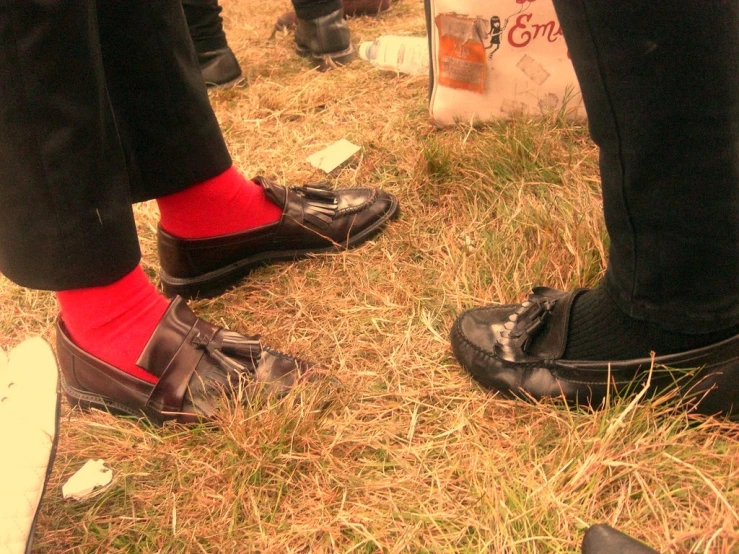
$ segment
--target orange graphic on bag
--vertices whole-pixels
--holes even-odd
[[[452,13],[438,14],[435,20],[439,36],[438,55],[438,83],[443,86],[480,93],[485,92],[487,82],[488,68],[485,49],[476,26],[476,18],[467,17]]]

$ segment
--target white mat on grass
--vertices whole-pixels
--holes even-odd
[[[36,514],[40,503],[55,447],[58,416],[57,366],[54,355],[49,345],[42,338],[33,338],[25,341],[13,349],[7,357],[0,348],[0,554],[22,554],[29,551]]]

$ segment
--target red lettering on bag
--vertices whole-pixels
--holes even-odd
[[[510,45],[517,48],[524,48],[534,40],[540,39],[544,39],[551,43],[556,41],[562,36],[562,32],[561,28],[556,21],[549,21],[545,23],[529,23],[534,14],[529,13],[525,13],[520,15],[516,18],[515,23],[510,29],[508,33],[508,41]]]

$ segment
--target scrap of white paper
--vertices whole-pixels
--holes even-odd
[[[103,459],[97,460],[88,460],[83,467],[79,470],[63,485],[62,490],[64,499],[71,498],[77,500],[81,500],[90,494],[94,488],[108,485],[112,479],[112,470],[105,467]]]
[[[352,143],[345,139],[341,139],[324,149],[309,156],[306,160],[313,166],[324,171],[325,173],[329,173],[345,162],[360,150],[361,147]]]

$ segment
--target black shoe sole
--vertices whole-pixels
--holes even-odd
[[[237,284],[249,273],[256,268],[275,262],[292,261],[317,254],[324,254],[341,252],[355,247],[375,236],[389,221],[398,217],[399,213],[399,202],[394,198],[390,209],[371,226],[359,233],[350,237],[346,243],[319,248],[269,251],[245,258],[227,266],[218,269],[192,278],[179,278],[168,275],[164,270],[160,270],[160,279],[164,293],[169,297],[179,295],[186,299],[201,298],[212,298],[218,296]]]
[[[115,415],[134,417],[139,419],[147,417],[145,413],[139,410],[135,410],[102,396],[75,388],[70,385],[61,377],[61,386],[68,403],[73,407],[78,407],[84,410],[96,409],[102,411]]]
[[[244,80],[241,72],[232,76],[225,77],[223,81],[205,81],[206,87],[211,90],[215,90],[232,88],[240,82]]]
[[[310,60],[317,69],[322,72],[328,71],[348,64],[355,60],[357,56],[351,44],[346,50],[323,55],[316,55],[309,49],[296,45],[296,52],[299,56]]]

